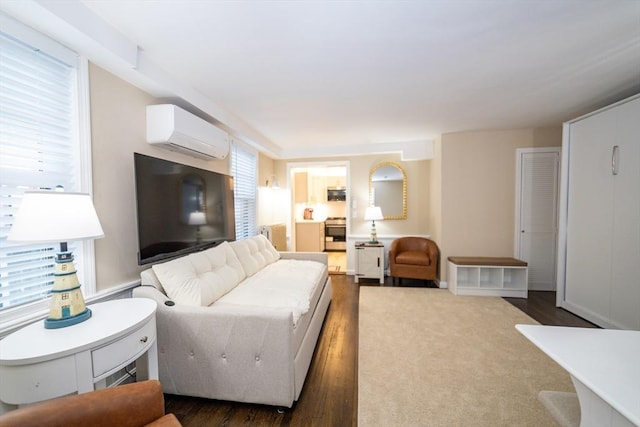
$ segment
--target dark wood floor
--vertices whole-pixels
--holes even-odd
[[[166,411],[175,414],[185,427],[204,426],[357,426],[357,370],[359,286],[379,286],[378,282],[361,280],[359,285],[354,283],[353,276],[333,275],[333,297],[300,398],[292,408],[280,413],[274,407],[236,403],[171,395],[165,395]],[[594,325],[564,310],[555,307],[555,292],[529,292],[529,299],[507,298],[505,299],[541,323],[548,325],[590,327]],[[424,282],[404,280],[402,286],[425,286]],[[393,286],[391,279],[387,276],[384,286]]]

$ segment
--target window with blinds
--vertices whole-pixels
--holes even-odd
[[[59,249],[57,244],[33,245],[7,241],[7,236],[24,191],[30,189],[51,189],[61,185],[67,191],[81,191],[82,172],[78,132],[79,113],[78,102],[77,56],[49,39],[16,23],[10,27],[3,20],[2,31],[15,30],[10,34],[0,31],[0,312],[30,303],[31,309],[21,310],[20,316],[46,308],[50,291],[53,284],[54,258]],[[75,261],[80,274],[83,261],[81,245],[69,241],[69,249],[74,251]]]
[[[236,228],[236,240],[241,240],[256,234],[257,178],[257,157],[255,153],[243,147],[236,143],[233,143],[231,153],[231,168],[234,179],[235,218]]]

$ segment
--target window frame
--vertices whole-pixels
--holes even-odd
[[[257,191],[259,171],[259,159],[257,151],[241,141],[233,140],[231,142],[230,152],[231,158],[229,164],[230,175],[232,175],[234,179],[234,213],[236,225],[236,240],[240,240],[257,234],[258,191]],[[255,165],[254,175],[252,178],[253,182],[252,186],[253,190],[252,209],[251,213],[253,220],[253,224],[249,224],[248,235],[246,236],[238,236],[237,232],[239,224],[236,207],[236,200],[238,199],[237,182],[236,172],[234,167],[238,150],[240,150],[254,157]]]
[[[24,43],[41,50],[73,66],[75,71],[75,84],[73,88],[73,95],[75,112],[72,123],[75,142],[73,152],[78,169],[77,177],[79,186],[74,190],[92,194],[92,151],[91,142],[89,64],[88,59],[77,54],[73,51],[47,36],[5,15],[0,12],[0,27],[4,33],[8,34]],[[36,320],[43,318],[48,315],[51,297],[41,300],[6,308],[0,311],[0,337]],[[96,280],[95,247],[93,240],[74,242],[76,248],[74,251],[75,263],[85,299],[96,294]]]

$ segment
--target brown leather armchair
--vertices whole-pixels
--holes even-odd
[[[164,427],[182,426],[173,414],[164,415],[164,399],[161,384],[156,380],[138,382],[76,395],[69,396],[51,400],[14,410],[0,415],[0,427],[25,427],[36,426],[59,427],[110,427],[114,426],[125,427],[139,427],[143,426]]]
[[[389,250],[389,261],[390,273],[395,284],[396,279],[406,278],[428,280],[437,280],[439,275],[439,249],[436,243],[430,239],[419,237],[401,237],[393,241]]]

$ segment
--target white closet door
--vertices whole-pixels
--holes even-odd
[[[520,174],[520,217],[519,244],[517,257],[528,263],[528,290],[553,291],[556,287],[556,266],[558,187],[559,163],[559,149],[551,149],[554,151],[531,151],[519,150]]]
[[[640,329],[640,99],[619,106],[616,126],[617,138],[608,145],[612,151],[614,145],[618,147],[615,160],[616,174],[614,178],[613,231],[612,266],[610,319],[616,324],[626,329]]]
[[[612,140],[616,124],[614,108],[572,124],[570,132],[569,185],[567,221],[566,277],[565,292],[565,300],[570,310],[600,324],[608,321],[610,305],[611,255],[613,193],[613,181],[611,173],[611,144],[606,142]]]

